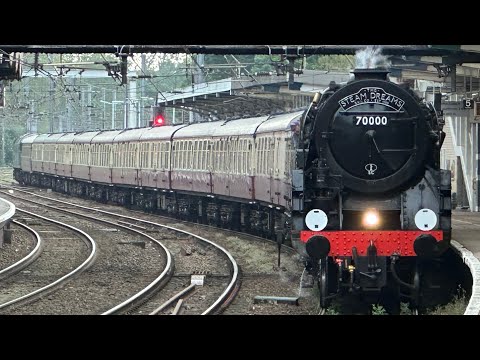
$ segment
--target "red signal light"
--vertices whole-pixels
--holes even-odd
[[[154,127],[161,126],[165,125],[165,120],[164,116],[160,115],[158,115],[154,118],[153,125]]]

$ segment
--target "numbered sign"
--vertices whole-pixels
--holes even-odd
[[[465,99],[467,100],[463,100],[463,108],[466,109],[473,109],[474,107],[474,103],[473,99]]]

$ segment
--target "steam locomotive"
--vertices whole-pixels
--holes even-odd
[[[333,295],[347,291],[360,293],[367,302],[389,304],[390,310],[395,313],[400,300],[406,300],[415,308],[432,305],[444,297],[454,284],[448,277],[448,268],[442,265],[441,257],[449,247],[451,235],[451,173],[439,168],[440,150],[445,137],[443,126],[432,103],[424,104],[408,86],[394,84],[387,79],[388,71],[360,69],[354,71],[355,78],[344,86],[331,85],[306,113],[303,126],[303,147],[297,150],[297,176],[293,176],[292,189],[294,201],[292,209],[294,228],[299,230],[299,237],[309,259],[308,269],[318,280],[321,305],[326,306]]]
[[[321,305],[326,307],[335,296],[356,293],[369,303],[399,303],[403,299],[417,307],[447,290],[438,284],[440,274],[447,272],[439,259],[449,246],[451,233],[450,172],[439,168],[440,149],[444,139],[443,126],[432,105],[423,103],[408,87],[389,82],[387,70],[356,69],[353,80],[343,85],[332,83],[322,94],[317,93],[307,109],[282,114],[225,121],[119,130],[26,135],[16,143],[19,149],[13,176],[19,183],[52,188],[57,191],[105,202],[111,202],[199,222],[236,229],[290,242],[304,258],[306,269],[318,285]]]

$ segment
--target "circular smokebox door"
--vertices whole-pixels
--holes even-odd
[[[318,209],[314,209],[310,211],[309,211],[305,218],[305,222],[307,227],[312,231],[319,231],[323,230],[326,226],[328,222],[328,218],[326,214],[322,210]]]
[[[421,209],[416,213],[415,218],[415,223],[418,228],[423,231],[427,231],[431,230],[436,226],[437,222],[437,217],[435,213],[431,210],[429,209]]]

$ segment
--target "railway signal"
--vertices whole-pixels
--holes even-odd
[[[168,124],[167,123],[165,113],[165,107],[155,106],[153,108],[153,118],[150,122],[150,126],[155,127],[163,126]]]

